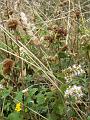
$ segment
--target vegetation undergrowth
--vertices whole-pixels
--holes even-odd
[[[0,0],[0,7],[1,11],[0,16],[0,120],[90,120],[90,27],[90,18],[89,20],[90,10],[89,6],[90,4],[90,0],[84,1],[86,0],[49,0],[51,1],[45,0]]]

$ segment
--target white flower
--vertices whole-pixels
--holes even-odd
[[[69,88],[67,88],[66,92],[65,90],[65,95],[63,95],[67,98],[69,98],[70,95],[71,97],[74,96],[75,98],[75,100],[77,100],[81,97],[83,96],[82,89],[81,88],[83,87],[74,85],[71,87],[70,85]]]
[[[75,63],[72,67],[76,69],[77,68]]]
[[[27,26],[28,22],[27,23],[27,18],[24,12],[21,12],[20,14],[21,20],[23,24],[23,25]]]
[[[23,90],[22,89],[22,93],[24,93],[28,91],[30,89],[27,88]]]
[[[0,89],[3,89],[3,85],[1,83],[0,85]]]
[[[63,72],[65,76],[66,82],[68,82],[72,81],[73,78],[76,77],[83,75],[85,72],[82,68],[81,65],[78,65],[74,64],[71,68],[71,66],[66,69],[63,70],[62,72]]]

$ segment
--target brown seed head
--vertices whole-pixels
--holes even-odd
[[[76,17],[79,18],[80,16],[80,11],[78,9],[75,13]]]
[[[75,117],[71,117],[70,120],[77,120],[77,118]]]
[[[38,39],[40,38],[36,38],[32,40],[33,44],[37,46],[41,44],[40,40]]]
[[[12,66],[13,68],[14,62],[14,61],[8,58],[4,60],[3,63],[3,74],[9,74],[11,70]]]
[[[10,28],[14,30],[15,30],[18,24],[18,21],[15,19],[10,19],[9,21],[8,19],[7,26],[8,24],[8,28]]]
[[[67,30],[62,27],[54,29],[54,32],[62,36],[66,36],[67,34]]]
[[[53,41],[53,37],[48,35],[47,35],[45,37],[44,35],[44,40],[46,40],[50,42],[51,44]]]

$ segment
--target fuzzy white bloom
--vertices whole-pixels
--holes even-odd
[[[27,23],[27,18],[24,12],[21,12],[20,14],[21,20],[23,24],[23,25],[27,26],[28,22]]]
[[[82,87],[80,86],[73,85],[72,88],[70,85],[68,89],[67,87],[67,90],[65,92],[65,97],[68,98],[69,98],[69,96],[73,97],[71,96],[75,97],[75,100],[79,100],[83,95],[82,91]]]
[[[28,92],[29,89],[27,88],[23,90],[22,89],[22,93]]]
[[[3,89],[3,85],[1,83],[0,85],[0,89]]]
[[[27,15],[23,12],[20,13],[21,21],[24,28],[25,26],[27,34],[31,36],[34,36],[33,32],[36,28],[35,25],[30,23],[30,20],[29,23],[26,16]]]

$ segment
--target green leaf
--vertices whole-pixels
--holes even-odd
[[[61,84],[60,90],[62,91],[63,95],[64,93],[68,87],[68,85],[64,84],[62,86]]]
[[[39,90],[36,88],[30,88],[29,91],[29,95],[32,97],[35,93],[35,92]]]
[[[88,116],[87,120],[90,120],[90,116]]]
[[[59,99],[57,100],[56,101],[53,107],[53,112],[57,113],[55,114],[63,115],[64,114],[65,108],[63,102]]]
[[[0,79],[1,81],[4,77],[4,76],[0,74]]]
[[[4,97],[4,98],[8,96],[12,90],[11,86],[9,89],[4,89],[2,92],[2,97]]]
[[[59,120],[61,118],[59,117],[58,116],[58,115],[54,113],[52,113],[48,116],[48,120]]]
[[[22,102],[22,95],[23,95],[22,91],[18,92],[16,94],[15,100],[16,99],[21,102]]]
[[[19,112],[14,112],[10,114],[9,113],[8,120],[22,120],[22,118]]]
[[[61,50],[58,54],[59,59],[60,58],[64,58],[68,57],[66,53],[65,52],[61,52]]]
[[[37,103],[39,104],[43,104],[45,102],[45,98],[43,94],[38,94],[37,97]]]

